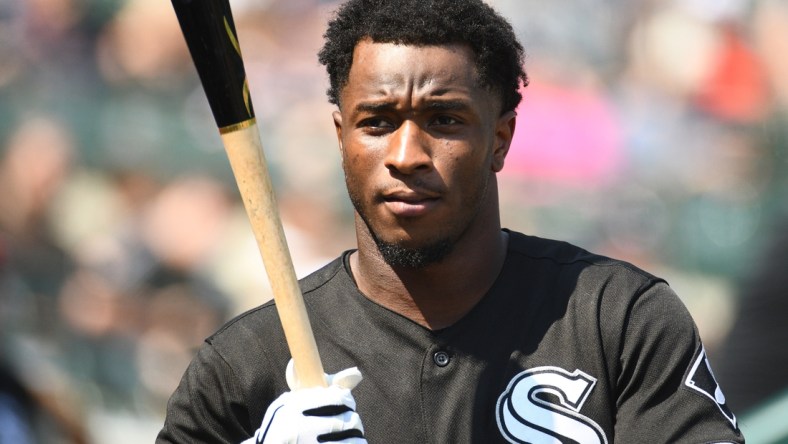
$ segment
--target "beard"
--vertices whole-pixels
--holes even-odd
[[[390,266],[414,269],[419,269],[441,261],[453,251],[454,243],[449,237],[438,238],[418,247],[409,247],[404,245],[404,239],[392,242],[381,239],[371,225],[360,198],[352,192],[348,192],[350,199],[356,211],[366,226],[384,261]]]
[[[398,242],[388,242],[381,240],[368,226],[378,249],[386,263],[393,267],[399,267],[415,269],[423,268],[430,264],[437,263],[444,259],[451,251],[454,245],[448,238],[442,238],[432,242],[424,246],[413,248],[406,247]]]

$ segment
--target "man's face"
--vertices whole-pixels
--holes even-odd
[[[460,238],[471,230],[491,223],[498,224],[494,174],[502,168],[513,130],[514,113],[501,114],[499,97],[478,84],[472,50],[462,45],[418,46],[377,43],[365,40],[357,44],[347,85],[341,90],[340,109],[334,115],[349,195],[365,226],[388,262],[394,265],[422,266],[440,260]]]

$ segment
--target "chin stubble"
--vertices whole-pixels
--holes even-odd
[[[422,268],[428,265],[442,261],[452,251],[453,245],[449,240],[444,238],[425,246],[417,248],[409,248],[404,246],[399,243],[393,243],[382,241],[370,230],[378,248],[385,262],[393,267],[402,267],[415,269]]]
[[[360,201],[353,193],[349,193],[351,202],[362,220],[375,243],[379,252],[386,263],[393,267],[402,267],[414,269],[422,268],[428,265],[440,262],[452,251],[454,245],[448,237],[438,239],[424,246],[414,248],[404,246],[401,241],[394,242],[390,242],[382,240],[373,229],[370,224],[367,216],[364,211]]]

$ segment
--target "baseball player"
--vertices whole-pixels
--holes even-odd
[[[232,320],[204,342],[170,401],[158,443],[309,443],[314,442],[377,443],[744,443],[736,421],[715,378],[692,318],[665,281],[627,263],[596,255],[564,242],[538,238],[501,228],[496,174],[502,170],[514,131],[520,87],[527,84],[522,50],[509,23],[481,0],[348,0],[329,23],[320,57],[330,76],[329,100],[339,108],[333,114],[349,196],[354,206],[357,246],[300,282],[329,383],[327,388],[300,388],[273,303],[264,304]]]

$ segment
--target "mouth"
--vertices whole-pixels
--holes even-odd
[[[422,216],[427,213],[435,207],[439,201],[439,197],[436,193],[420,192],[409,190],[399,190],[383,194],[383,200],[385,207],[393,214],[398,217],[415,217]]]

